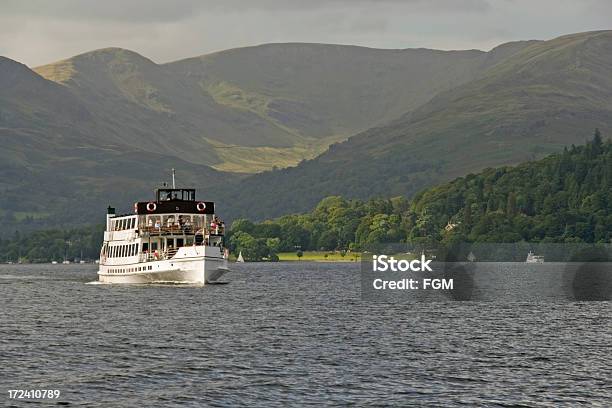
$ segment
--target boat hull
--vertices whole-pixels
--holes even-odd
[[[227,260],[222,257],[196,256],[183,256],[192,254],[180,254],[172,259],[119,265],[101,265],[98,274],[100,281],[106,283],[133,284],[160,283],[197,284],[215,283],[228,271]]]

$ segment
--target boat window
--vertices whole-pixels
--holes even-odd
[[[179,247],[183,247],[184,245],[184,240],[181,238],[177,238],[176,241],[176,245],[177,249]]]
[[[152,244],[151,242],[151,250],[154,251],[158,249],[158,244],[157,242],[153,242]]]

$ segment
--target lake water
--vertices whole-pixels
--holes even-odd
[[[20,402],[8,399],[8,389],[60,389],[61,397],[52,404],[123,407],[144,406],[293,406],[297,405],[420,406],[566,406],[587,405],[612,406],[612,302],[494,302],[458,301],[403,303],[368,302],[361,299],[359,264],[293,263],[233,265],[234,271],[226,276],[230,284],[201,287],[161,286],[122,286],[85,284],[97,278],[94,265],[2,265],[0,271],[0,401],[6,407]]]

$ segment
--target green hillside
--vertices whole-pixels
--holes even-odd
[[[309,213],[289,215],[258,223],[243,219],[234,220],[226,243],[235,255],[240,251],[247,260],[275,259],[277,253],[284,251],[341,251],[326,259],[353,259],[345,252],[366,249],[378,244],[404,242],[432,247],[437,244],[470,243],[609,243],[612,237],[612,141],[603,142],[598,130],[592,141],[583,146],[567,148],[561,153],[513,167],[490,168],[420,192],[411,200],[401,197],[389,199],[377,198],[366,201],[350,200],[337,196],[326,197]],[[71,260],[82,252],[86,258],[94,259],[101,244],[100,226],[79,229],[40,231],[29,235],[17,234],[11,239],[0,241],[0,255],[7,260],[49,261],[62,259],[65,252]]]
[[[114,48],[97,50],[34,69],[40,75],[69,89],[95,117],[102,127],[98,136],[110,140],[120,140],[140,150],[173,155],[196,164],[210,165],[218,169],[246,173],[297,164],[302,159],[315,157],[330,144],[404,113],[427,101],[437,93],[470,80],[492,62],[488,54],[480,51],[380,50],[358,47],[315,44],[270,44],[261,46],[235,49],[160,65],[132,51]]]
[[[411,195],[424,188],[486,167],[513,164],[539,158],[573,143],[582,144],[589,136],[583,129],[600,128],[605,135],[612,132],[612,77],[608,74],[612,68],[612,31],[603,31],[571,35],[548,41],[531,43],[494,64],[478,78],[441,94],[399,119],[359,134],[342,143],[332,145],[327,152],[294,168],[265,173],[247,178],[219,192],[220,199],[231,204],[230,213],[234,216],[245,216],[259,219],[289,212],[309,210],[324,196],[339,194],[347,197],[362,198],[381,196]],[[256,207],[242,205],[247,199],[259,203]]]
[[[379,50],[360,47],[312,44],[274,44],[230,50],[160,65],[136,53],[114,48],[98,50],[32,70],[12,60],[0,58],[0,215],[5,227],[0,235],[12,234],[14,230],[87,223],[103,215],[108,203],[127,211],[135,200],[147,198],[155,186],[168,180],[171,168],[177,168],[180,184],[197,187],[201,197],[218,201],[221,215],[228,219],[244,216],[261,219],[313,208],[323,197],[340,194],[349,198],[412,195],[424,188],[483,168],[535,159],[586,139],[583,129],[600,128],[607,135],[612,117],[610,67],[611,32],[597,32],[572,35],[552,40],[508,43],[489,51]],[[245,173],[273,168],[282,168],[247,177]],[[336,142],[361,131],[343,143]],[[323,153],[314,160],[302,160]]]
[[[233,223],[228,243],[233,250],[252,260],[271,258],[279,251],[313,250],[324,251],[363,250],[378,244],[404,242],[432,247],[439,243],[450,245],[454,243],[507,243],[523,241],[533,243],[609,243],[612,238],[612,141],[604,143],[598,131],[593,140],[584,146],[567,148],[561,153],[513,167],[490,168],[420,192],[410,201],[400,197],[391,199],[349,200],[339,197],[328,197],[319,202],[313,211],[305,214],[284,216],[274,220],[256,223],[241,218]]]
[[[530,242],[567,242],[609,243],[612,238],[612,143],[609,138],[605,144],[597,130],[594,139],[584,146],[567,148],[562,152],[535,162],[531,162],[512,167],[488,169],[478,174],[471,174],[420,193],[412,201],[407,222],[409,239],[427,238],[437,240],[456,239],[469,242],[514,242],[522,240]],[[448,225],[455,226],[448,231],[444,228]]]
[[[439,92],[468,81],[506,55],[526,46],[523,42],[505,46],[503,52],[414,50],[378,50],[360,47],[311,44],[275,44],[231,50],[167,64],[158,64],[134,52],[115,48],[97,50],[32,70],[8,58],[0,58],[0,135],[0,217],[5,227],[0,235],[10,235],[16,228],[24,230],[89,222],[102,214],[109,203],[128,210],[131,202],[148,197],[155,186],[168,179],[171,167],[178,169],[180,184],[195,186],[206,198],[250,172],[292,165],[321,153],[332,143],[418,106]]]

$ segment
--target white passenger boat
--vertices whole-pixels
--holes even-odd
[[[228,252],[224,247],[224,224],[214,215],[215,209],[213,202],[196,200],[194,189],[163,188],[156,190],[155,200],[134,203],[134,214],[116,216],[114,208],[108,207],[104,239],[100,255],[98,276],[101,282],[114,283],[193,283],[197,284],[214,283],[228,270],[227,265]]]

